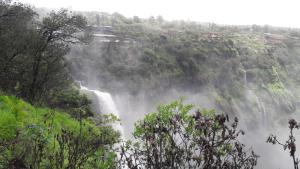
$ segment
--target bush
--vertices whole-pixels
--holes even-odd
[[[142,168],[154,169],[161,168],[167,169],[192,168],[217,169],[221,168],[226,169],[238,168],[251,169],[256,165],[258,156],[252,151],[246,150],[244,145],[238,141],[239,135],[245,133],[237,128],[239,119],[235,118],[233,123],[230,126],[228,116],[221,114],[216,114],[214,110],[206,110],[198,111],[194,114],[189,114],[193,107],[192,105],[185,105],[180,101],[175,101],[168,105],[158,107],[158,111],[147,115],[145,119],[136,123],[134,135],[138,142],[134,143],[129,141],[121,147],[121,158],[120,165],[127,166],[131,169]]]
[[[91,103],[91,102],[87,97],[86,95],[80,93],[79,89],[73,86],[71,86],[63,90],[59,91],[58,91],[48,98],[47,103],[48,106],[61,109],[69,113],[73,117],[78,119],[80,115],[80,111],[82,113],[82,117],[88,117],[93,116],[93,114],[89,107]]]
[[[96,126],[91,120],[81,119],[77,120],[72,118],[68,114],[44,108],[36,108],[30,105],[25,102],[14,97],[0,96],[0,168],[23,169],[31,169],[58,168],[62,169],[67,168],[113,168],[116,155],[112,150],[112,145],[118,141],[119,134],[113,131],[111,127],[106,125]]]

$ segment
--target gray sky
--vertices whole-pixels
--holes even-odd
[[[300,0],[146,0],[70,0],[18,0],[21,2],[32,4],[37,7],[59,8],[63,7],[66,8],[70,8],[73,10],[99,11],[112,13],[117,12],[126,16],[139,16],[145,18],[145,17],[161,15],[168,20],[183,19],[204,22],[213,22],[221,24],[235,24],[239,25],[252,24],[258,24],[263,25],[267,24],[277,26],[292,27],[296,27],[300,28]]]

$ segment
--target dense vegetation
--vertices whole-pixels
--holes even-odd
[[[156,168],[173,169],[195,169],[199,168],[208,169],[230,169],[234,168],[245,169],[253,169],[257,164],[257,160],[258,156],[252,151],[247,149],[243,144],[238,141],[239,135],[244,135],[244,131],[238,129],[238,119],[234,118],[234,123],[230,124],[228,115],[220,114],[216,115],[214,111],[202,110],[191,115],[191,111],[194,105],[185,105],[180,101],[176,101],[167,105],[163,105],[158,107],[157,111],[146,116],[145,119],[136,123],[134,135],[138,142],[134,143],[130,141],[122,147],[121,156],[126,165],[131,169],[139,168],[158,169]]]
[[[268,111],[293,113],[297,111],[298,85],[300,81],[298,76],[300,35],[299,30],[256,26],[235,27],[179,21],[164,21],[162,17],[143,19],[137,17],[126,18],[119,14],[91,13],[75,13],[64,10],[54,11],[42,16],[35,12],[30,6],[5,0],[0,0],[0,168],[23,169],[51,168],[64,169],[87,168],[100,168],[107,169],[127,167],[131,169],[148,168],[194,168],[213,169],[222,168],[227,169],[236,168],[253,169],[257,164],[257,155],[240,142],[240,136],[245,134],[238,127],[238,117],[231,122],[229,116],[238,115],[238,110],[246,110],[249,116],[256,116],[255,111]],[[183,104],[181,100],[159,106],[156,112],[150,113],[142,120],[136,122],[134,136],[136,141],[121,142],[120,135],[111,125],[117,118],[110,116],[102,116],[91,111],[89,99],[79,91],[74,79],[116,92],[128,92],[133,96],[144,90],[152,99],[162,97],[168,89],[187,90],[196,93],[203,89],[209,91],[217,109],[225,113],[217,113],[213,110],[195,110],[193,106]],[[291,135],[284,147],[289,149],[296,167],[299,161],[295,157],[295,139],[292,131],[300,125],[291,119],[290,123]],[[280,143],[274,135],[267,140],[272,143]],[[247,92],[252,93],[252,97],[246,96]]]
[[[268,26],[221,26],[210,23],[206,24],[182,21],[165,21],[162,17],[143,19],[137,17],[127,18],[119,14],[93,13],[81,13],[88,18],[88,23],[93,26],[93,33],[115,35],[114,37],[95,37],[93,42],[86,46],[75,46],[68,58],[72,63],[72,71],[75,77],[90,84],[94,84],[111,92],[128,92],[133,95],[146,91],[148,97],[152,97],[155,101],[157,96],[164,97],[169,89],[196,93],[207,92],[202,94],[207,95],[218,110],[237,115],[241,109],[246,114],[256,114],[261,111],[255,98],[258,97],[268,112],[276,112],[276,116],[282,112],[293,113],[297,111],[297,98],[299,98],[299,57],[300,33],[299,29],[279,28]],[[250,89],[252,94],[247,94]]]
[[[14,3],[9,3],[9,1],[1,1],[0,34],[0,53],[1,57],[0,64],[0,89],[8,93],[16,95],[23,98],[31,103],[57,106],[54,100],[58,100],[58,94],[66,90],[71,94],[75,94],[71,90],[72,79],[66,67],[66,63],[63,56],[67,54],[69,50],[69,43],[74,43],[82,41],[84,36],[76,35],[84,30],[86,26],[86,21],[81,15],[71,15],[68,11],[64,10],[53,12],[40,20],[37,19],[38,15],[29,7],[22,4]]]
[[[22,169],[47,168],[114,168],[116,154],[112,147],[119,139],[119,133],[113,130],[111,126],[105,123],[114,120],[109,117],[101,117],[101,122],[95,118],[90,118],[93,114],[89,107],[90,102],[85,95],[80,94],[78,88],[74,83],[68,70],[66,61],[64,57],[69,51],[69,43],[85,43],[90,39],[85,31],[87,27],[86,19],[80,15],[76,15],[66,10],[54,11],[42,18],[30,7],[20,3],[0,0],[0,6],[0,118],[0,168]],[[38,108],[47,106],[51,108]],[[14,96],[3,96],[5,95],[16,95]]]
[[[92,120],[84,119],[76,120],[66,113],[55,111],[51,109],[34,107],[25,102],[14,97],[0,96],[0,112],[1,116],[0,123],[0,168],[22,169],[53,168],[112,168],[114,164],[115,153],[111,149],[112,145],[117,142],[118,136],[109,125],[97,126]]]
[[[194,115],[190,115],[192,105],[183,105],[181,101],[177,101],[165,106],[160,106],[157,113],[151,113],[144,120],[137,123],[136,128],[135,135],[140,141],[134,144],[130,141],[127,142],[119,149],[114,150],[113,145],[118,142],[118,133],[114,131],[109,125],[103,124],[98,127],[93,119],[82,119],[76,120],[66,113],[60,112],[45,108],[37,108],[30,105],[25,102],[14,97],[0,96],[0,111],[1,115],[0,126],[0,168],[22,169],[49,168],[67,169],[84,168],[121,168],[125,166],[132,168],[200,168],[224,168],[229,169],[233,167],[242,168],[252,168],[256,165],[258,156],[251,152],[245,151],[245,146],[237,140],[238,136],[245,133],[237,129],[238,120],[236,118],[231,127],[227,125],[228,116],[222,115],[215,115],[214,112],[205,110],[198,112]],[[116,158],[119,153],[121,158]]]

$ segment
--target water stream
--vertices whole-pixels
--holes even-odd
[[[256,105],[259,112],[258,112],[260,115],[260,119],[259,119],[261,122],[262,126],[266,127],[267,125],[268,127],[268,115],[265,108],[264,102],[262,101],[261,100],[255,92],[249,87],[247,79],[247,71],[245,69],[241,69],[243,73],[243,79],[245,87],[247,88],[248,96],[250,96],[250,98],[254,98],[255,100]]]
[[[80,84],[81,90],[83,90],[88,91],[93,93],[96,96],[99,107],[101,114],[111,114],[120,119],[119,112],[113,99],[110,93],[104,92],[97,90],[88,89],[88,88],[81,85]],[[120,123],[113,123],[112,126],[115,130],[119,131],[122,139],[124,140],[124,129]]]

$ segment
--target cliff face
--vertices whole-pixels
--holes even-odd
[[[300,81],[299,75],[300,53],[300,31],[296,29],[277,28],[266,26],[219,26],[212,24],[202,24],[178,21],[170,22],[164,21],[160,18],[141,19],[137,18],[126,18],[116,14],[111,15],[102,14],[99,20],[93,18],[91,14],[85,14],[89,17],[92,30],[95,35],[94,40],[87,46],[74,46],[71,53],[68,57],[72,64],[70,67],[76,79],[84,81],[91,86],[109,91],[116,95],[125,94],[132,99],[136,97],[142,97],[152,103],[162,102],[181,95],[194,98],[202,107],[214,107],[226,113],[238,115],[244,114],[245,119],[251,119],[248,126],[256,126],[253,120],[262,125],[278,120],[288,114],[295,115],[298,110],[299,85]]]

